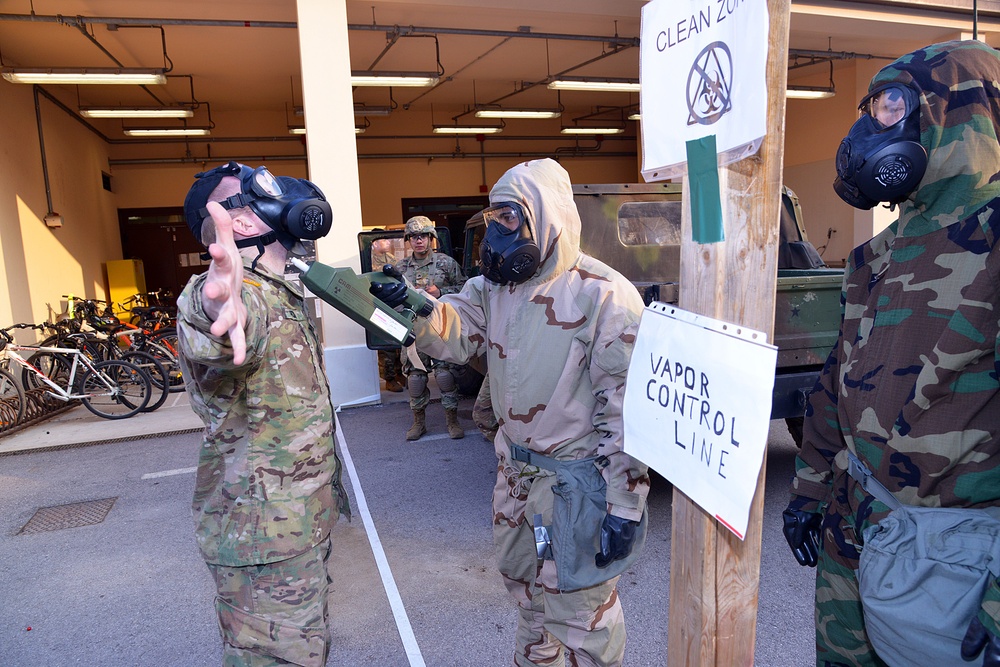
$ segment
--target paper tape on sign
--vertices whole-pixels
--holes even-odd
[[[766,0],[652,0],[643,7],[640,50],[640,95],[643,153],[642,174],[646,181],[659,181],[684,175],[687,142],[711,134],[716,135],[721,166],[756,153],[766,132],[767,97],[766,72],[769,24]]]
[[[746,533],[750,508],[767,441],[777,349],[766,342],[765,334],[659,303],[653,303],[644,310],[630,364],[623,406],[625,452],[649,465],[742,540]]]

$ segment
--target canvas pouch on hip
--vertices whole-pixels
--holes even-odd
[[[867,634],[879,657],[892,667],[923,665],[967,667],[970,663],[961,658],[960,647],[972,618],[978,613],[987,588],[1000,573],[1000,520],[990,512],[982,509],[921,507],[902,505],[883,486],[882,490],[895,502],[895,509],[877,524],[866,528],[857,577]],[[885,504],[892,506],[868,488],[879,483],[871,477],[864,488]]]
[[[511,451],[514,459],[554,471],[557,479],[552,488],[554,494],[552,527],[548,529],[551,540],[551,553],[557,569],[557,584],[560,591],[570,591],[595,586],[621,574],[631,566],[639,556],[645,541],[648,522],[648,513],[643,498],[637,494],[611,491],[611,503],[637,508],[642,505],[642,515],[630,555],[599,568],[594,559],[601,550],[601,527],[607,514],[609,491],[601,472],[601,464],[607,462],[604,456],[565,461],[545,457],[515,445]]]

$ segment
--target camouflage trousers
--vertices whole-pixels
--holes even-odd
[[[853,568],[840,562],[825,549],[820,551],[817,566],[815,596],[816,655],[816,667],[888,667],[878,656],[869,641],[865,627],[857,580]],[[839,540],[831,539],[831,530],[825,530],[824,541],[830,546]]]
[[[474,403],[472,411],[472,417],[473,421],[484,437],[488,442],[494,442],[498,428],[498,422],[492,404],[488,373],[484,379]]]
[[[327,661],[329,642],[327,598],[330,580],[327,568],[331,549],[329,536],[324,542],[293,558],[268,564],[233,567],[208,564],[217,588],[216,606],[223,643],[223,667],[270,667],[280,665],[296,665],[306,667],[323,667]]]
[[[405,348],[401,353],[403,372],[407,377],[407,381],[410,397],[410,408],[415,411],[425,409],[430,401],[430,392],[427,386],[428,371],[433,372],[441,394],[441,402],[444,410],[453,410],[458,408],[460,395],[454,371],[455,365],[449,362],[434,359],[423,353],[417,353],[426,371],[418,369],[406,355]]]
[[[518,667],[546,666],[602,667],[621,666],[623,658],[626,638],[624,614],[617,592],[618,576],[594,587],[561,593],[557,587],[557,570],[554,560],[537,560],[533,528],[530,520],[537,512],[546,526],[552,522],[554,475],[536,476],[524,484],[509,469],[499,471],[493,497],[494,521],[494,539],[499,569],[506,587],[519,607],[514,664]]]
[[[400,368],[399,355],[398,351],[394,350],[378,350],[377,355],[380,375],[383,380],[390,381],[396,378],[401,374]]]

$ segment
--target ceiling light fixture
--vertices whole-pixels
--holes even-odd
[[[307,130],[303,127],[289,127],[288,130],[290,135],[305,135]]]
[[[607,92],[640,92],[640,86],[639,81],[635,79],[615,78],[562,77],[547,84],[548,89],[561,90]]]
[[[786,99],[826,99],[835,96],[835,86],[833,76],[833,60],[828,60],[829,68],[829,86],[821,86],[787,85],[786,90]]]
[[[363,71],[352,71],[351,78],[351,85],[365,87],[424,87],[437,85],[440,79],[439,73],[433,72],[385,72]]]
[[[212,133],[209,128],[190,128],[128,128],[123,130],[126,136],[135,137],[162,137],[185,136],[208,136]]]
[[[450,125],[448,126],[434,126],[433,133],[439,134],[462,135],[497,134],[503,132],[503,126],[464,126]]]
[[[163,70],[155,69],[113,68],[64,69],[58,68],[17,68],[3,67],[0,71],[4,79],[12,83],[39,84],[118,84],[149,85],[166,84],[167,80]]]
[[[561,117],[561,111],[556,109],[502,109],[493,108],[489,109],[480,109],[475,112],[475,116],[479,118],[487,118],[508,119],[512,118],[533,119],[552,119]]]
[[[118,108],[110,107],[80,107],[79,111],[82,116],[90,118],[188,118],[193,117],[194,113],[193,109],[186,107],[122,107]]]
[[[560,130],[561,134],[576,135],[611,135],[624,133],[624,128],[617,127],[565,127]]]
[[[835,90],[832,86],[828,87],[806,86],[801,86],[789,85],[786,90],[786,99],[824,99],[833,97],[835,94]]]
[[[354,104],[354,116],[389,116],[393,109],[389,106],[366,106],[362,104]]]
[[[627,120],[637,121],[641,120],[641,116],[640,112],[633,112],[627,116]]]

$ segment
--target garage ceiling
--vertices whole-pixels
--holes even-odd
[[[121,130],[137,121],[87,120],[113,144],[112,157],[133,155],[130,145],[143,147],[144,155],[153,159],[197,155],[209,143],[216,158],[231,152],[303,155],[302,139],[288,135],[288,126],[303,124],[294,113],[302,98],[294,0],[144,0],[24,0],[5,2],[0,19],[0,59],[5,67],[169,67],[168,84],[155,87],[46,85],[44,90],[70,113],[83,106],[168,105],[201,103],[189,125],[214,125],[210,140],[128,140]],[[505,137],[547,137],[543,151],[578,141],[559,134],[559,127],[607,119],[625,125],[628,150],[635,151],[636,122],[623,119],[638,103],[637,93],[554,92],[543,85],[556,74],[638,78],[641,0],[500,0],[493,2],[446,0],[436,3],[370,0],[346,3],[352,70],[444,70],[439,84],[432,88],[355,88],[354,104],[394,108],[389,116],[357,117],[368,129],[359,138],[359,154],[382,150],[378,137],[394,137],[391,151],[407,151],[411,141],[425,152],[427,140],[455,143],[456,139],[432,136],[431,125],[473,121],[473,108],[493,103],[508,107],[564,107],[562,118],[554,121],[506,120]],[[790,48],[801,56],[790,63],[825,62],[823,51],[837,64],[852,57],[893,57],[923,44],[955,38],[960,30],[972,31],[972,0],[925,2],[815,2],[792,4]],[[979,0],[979,31],[989,38],[997,28],[1000,1]],[[814,65],[790,70],[790,79],[826,74],[825,68]],[[180,126],[184,121],[144,121],[143,125]]]

